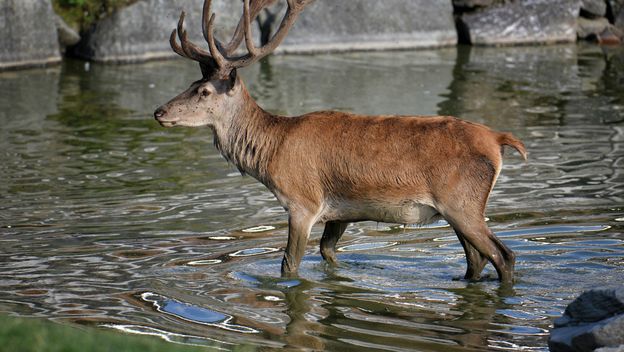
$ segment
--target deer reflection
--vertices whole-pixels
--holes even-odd
[[[399,348],[407,346],[414,349],[432,350],[442,347],[448,351],[487,347],[497,340],[492,323],[504,322],[506,318],[497,312],[510,307],[504,299],[515,294],[510,286],[487,289],[487,283],[467,283],[465,287],[449,289],[420,289],[415,292],[392,293],[368,290],[352,286],[352,280],[341,276],[332,269],[321,283],[302,282],[299,286],[289,288],[285,293],[286,308],[285,312],[289,318],[283,338],[286,350],[298,350],[302,348],[317,350],[333,349],[342,350],[359,346],[374,346],[378,344]],[[449,297],[448,301],[427,297],[428,292]]]
[[[491,335],[491,324],[498,315],[496,311],[510,307],[504,302],[504,298],[514,296],[516,292],[510,287],[499,287],[493,292],[486,291],[480,283],[468,284],[465,288],[449,290],[460,297],[454,309],[462,314],[452,323],[466,332],[453,338],[462,346],[482,348],[488,346]]]
[[[284,339],[286,343],[283,349],[290,350],[301,350],[301,348],[316,350],[325,350],[326,346],[325,341],[318,336],[325,330],[325,326],[317,321],[313,318],[327,312],[319,305],[315,305],[315,300],[309,292],[315,286],[308,281],[301,281],[300,285],[288,289],[285,293],[285,297],[287,304],[286,313],[290,320],[286,327],[286,333]]]

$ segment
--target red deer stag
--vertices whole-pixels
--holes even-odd
[[[287,0],[288,7],[279,27],[267,43],[258,47],[253,42],[251,23],[262,9],[275,0],[244,0],[243,14],[231,41],[224,45],[213,36],[214,14],[210,13],[211,0],[204,0],[202,28],[208,51],[189,41],[184,25],[184,11],[170,38],[172,49],[179,55],[199,62],[203,78],[195,82],[185,91],[155,111],[154,116],[162,126],[207,126],[212,129],[216,148],[243,173],[251,175],[265,185],[288,212],[288,239],[281,267],[282,275],[296,274],[305,250],[312,226],[317,223],[325,224],[320,244],[321,255],[330,263],[336,263],[335,246],[349,223],[367,220],[405,224],[430,222],[438,218],[445,218],[455,231],[465,251],[467,263],[466,279],[477,280],[488,260],[494,265],[500,281],[512,283],[515,255],[490,230],[483,219],[487,200],[501,169],[503,146],[512,146],[527,160],[524,144],[509,133],[496,132],[483,125],[445,116],[365,116],[333,111],[314,112],[295,117],[278,116],[265,111],[251,98],[237,71],[270,54],[282,41],[300,13],[313,0]],[[241,56],[234,52],[244,39],[247,52]]]

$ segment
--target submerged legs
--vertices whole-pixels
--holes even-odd
[[[480,275],[488,261],[486,257],[482,256],[477,249],[468,242],[467,241],[462,233],[456,230],[457,236],[464,249],[466,257],[467,265],[467,269],[465,274],[464,279],[469,280],[478,280],[480,277]]]
[[[500,281],[507,283],[512,283],[515,261],[515,254],[496,237],[488,227],[482,215],[474,216],[467,216],[467,214],[446,214],[445,216],[456,232],[465,250],[467,263],[466,279],[474,280],[478,278],[485,264],[485,259],[492,263],[496,270]]]
[[[481,211],[470,212],[465,209],[455,211],[447,209],[440,212],[453,227],[466,254],[467,267],[464,279],[471,280],[477,280],[489,260],[495,268],[500,281],[506,283],[512,283],[514,274],[515,254],[494,235],[485,222]],[[289,236],[281,267],[282,275],[287,276],[297,273],[301,261],[304,254],[312,226],[317,219],[316,214],[305,212],[303,213],[291,213],[289,219]],[[348,226],[348,222],[330,221],[325,224],[324,231],[320,243],[321,256],[330,264],[336,264],[337,260],[335,252],[336,245]]]
[[[348,224],[347,222],[330,221],[325,224],[325,226],[320,245],[320,249],[322,257],[330,264],[337,264],[337,259],[335,253],[335,247],[338,241],[347,228]]]
[[[314,217],[310,216],[295,216],[291,215],[289,219],[289,237],[281,267],[282,275],[288,276],[296,273],[299,267],[301,260],[304,255],[311,228],[314,222]],[[326,223],[320,245],[322,257],[331,264],[336,264],[337,262],[335,251],[336,244],[348,226],[348,223],[342,222],[331,221]]]
[[[306,216],[299,214],[290,214],[289,219],[289,231],[287,244],[281,267],[282,276],[286,276],[296,274],[305,251],[305,250],[312,226],[315,220],[313,216],[308,215]]]
[[[291,275],[296,273],[302,258],[305,253],[305,248],[307,244],[314,221],[313,217],[291,216],[288,220],[288,242],[282,263],[282,275]],[[321,254],[326,261],[331,264],[337,264],[336,253],[336,244],[349,225],[348,222],[329,221],[325,224],[325,228],[321,242]]]

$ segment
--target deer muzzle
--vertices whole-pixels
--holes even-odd
[[[155,119],[164,127],[172,127],[176,125],[179,119],[175,117],[168,116],[167,111],[163,108],[161,107],[156,110],[155,109],[154,115]]]

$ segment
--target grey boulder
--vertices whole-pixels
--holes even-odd
[[[74,52],[79,56],[90,60],[102,62],[131,62],[167,58],[176,56],[169,46],[169,37],[172,31],[176,27],[181,11],[185,11],[186,15],[185,26],[191,40],[207,49],[202,33],[201,24],[201,16],[203,4],[203,0],[141,0],[131,5],[121,9],[109,16],[99,21],[85,36]],[[238,22],[242,8],[242,3],[238,1],[217,0],[212,3],[212,11],[217,13],[215,21],[215,35],[222,40],[231,36]]]
[[[623,0],[621,5],[620,3],[616,10],[616,6],[613,6],[614,20],[614,26],[620,30],[620,31],[624,31],[624,2]]]
[[[577,20],[580,8],[580,0],[518,0],[511,2],[497,5],[473,12],[463,14],[459,18],[462,37],[467,38],[469,42],[475,45],[505,45],[537,43],[576,42],[576,34]]]
[[[62,49],[66,47],[75,45],[79,42],[81,38],[79,34],[72,28],[59,16],[55,14],[54,19],[57,30],[59,43]]]
[[[624,344],[624,287],[616,290],[593,290],[585,292],[569,305],[561,318],[556,319],[548,343],[551,352],[578,352],[593,351],[600,348],[621,348]]]
[[[607,3],[603,0],[582,0],[581,5],[581,9],[590,14],[594,16],[601,17],[606,15],[607,9]]]
[[[577,34],[579,38],[584,39],[589,38],[593,36],[597,36],[611,26],[609,22],[606,18],[600,18],[590,19],[582,17],[578,19]]]
[[[414,0],[350,0],[346,1],[316,0],[302,14],[278,50],[282,52],[313,52],[396,49],[450,46],[458,42],[454,23],[452,2],[448,1]]]
[[[0,5],[0,51],[0,70],[23,67],[47,65],[60,62],[61,58],[56,29],[54,21],[45,21],[55,17],[50,0],[1,0]]]
[[[459,8],[468,8],[487,7],[492,5],[497,1],[495,0],[453,0],[452,4],[453,2],[454,7]]]

